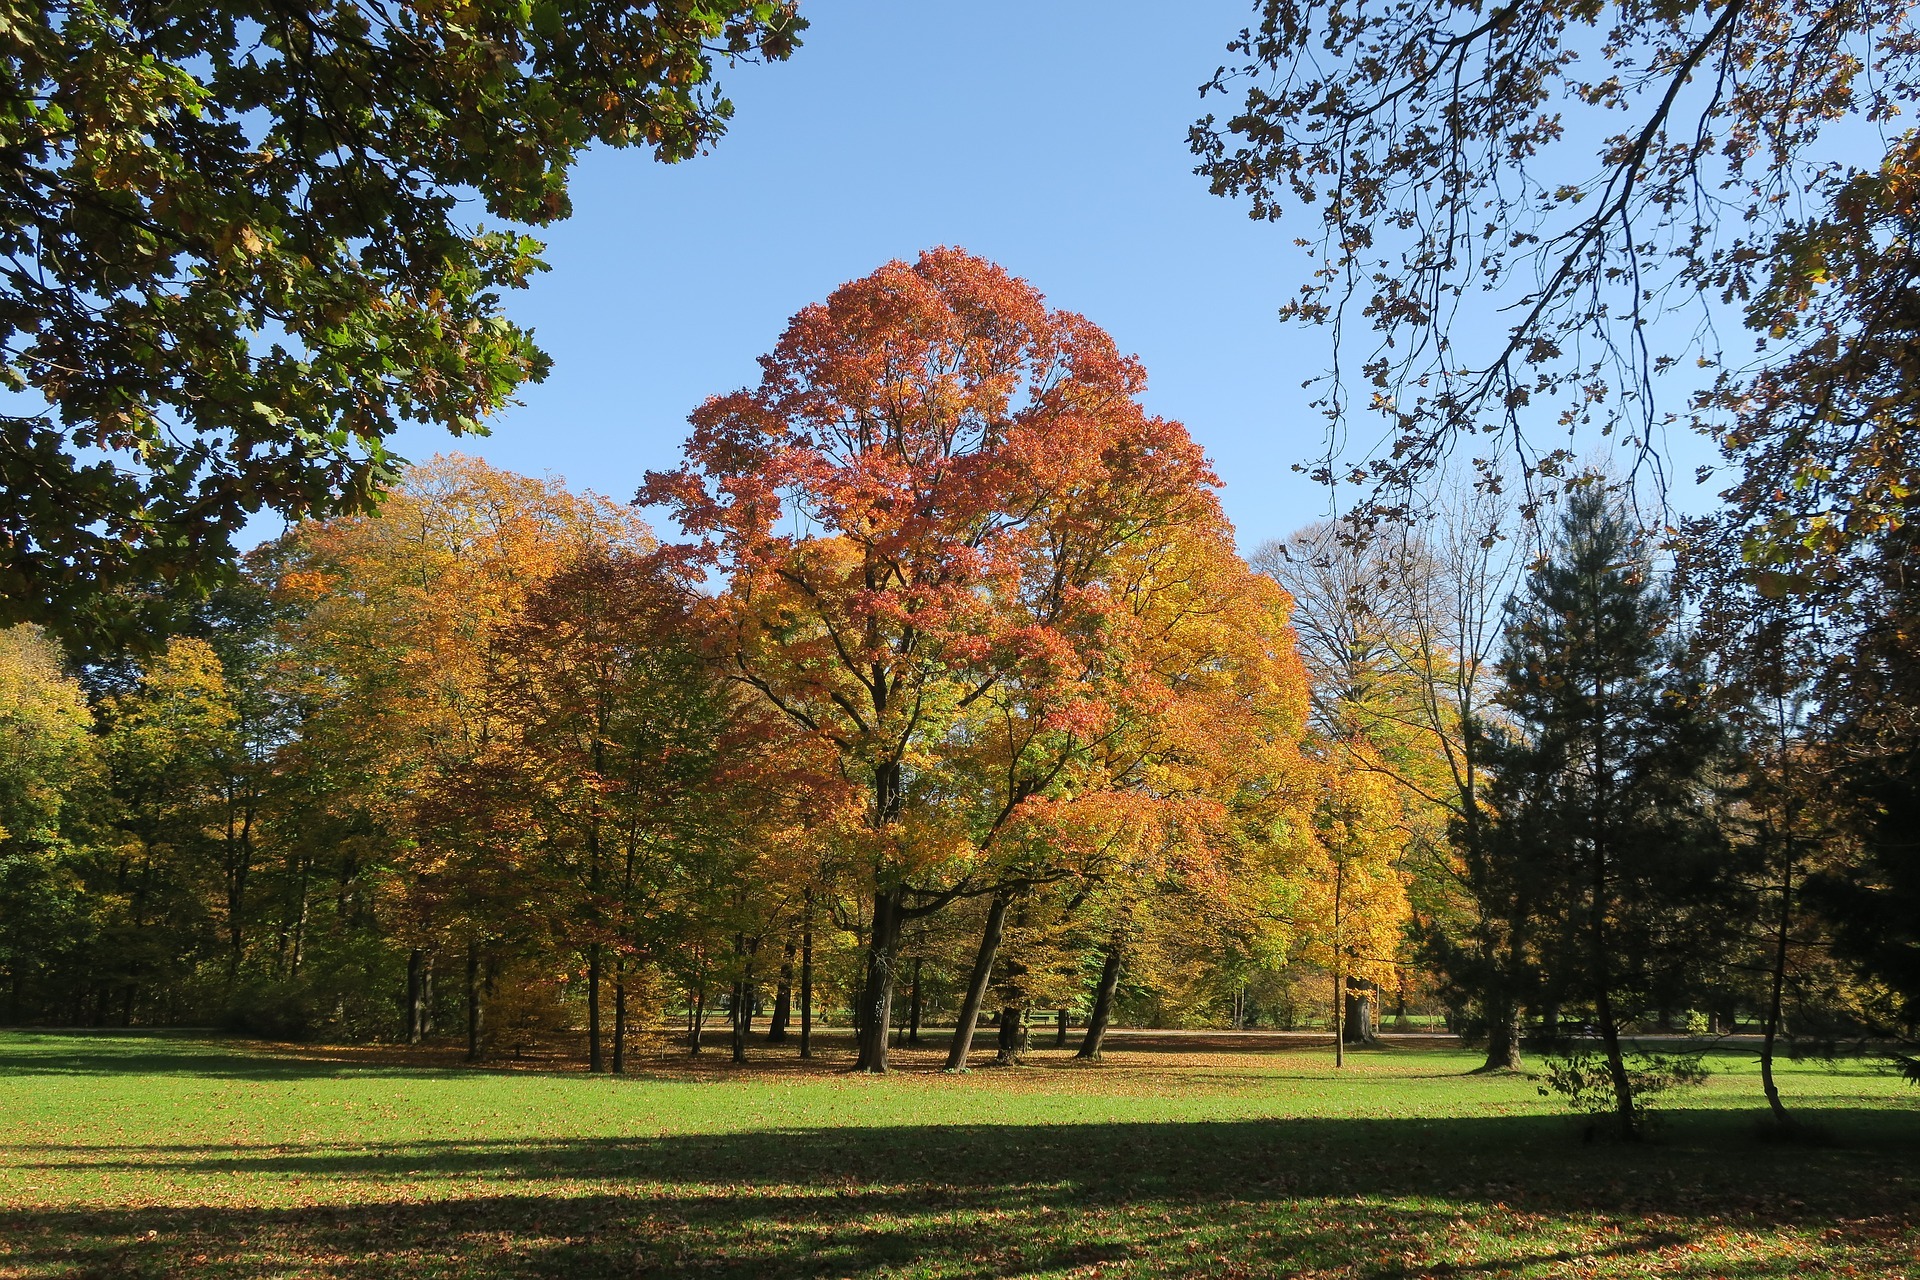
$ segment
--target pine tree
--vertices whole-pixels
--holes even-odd
[[[1637,1100],[1621,1045],[1622,1025],[1642,1014],[1678,1008],[1710,967],[1735,883],[1734,868],[1714,819],[1714,769],[1727,739],[1674,641],[1674,609],[1652,572],[1647,542],[1597,484],[1572,493],[1546,558],[1508,608],[1500,701],[1513,728],[1488,735],[1486,757],[1493,775],[1487,885],[1500,893],[1494,914],[1518,921],[1503,945],[1533,969],[1541,1000],[1589,1020],[1603,1047],[1619,1129],[1625,1137],[1638,1133]],[[1503,965],[1510,983],[1520,981],[1521,965]]]

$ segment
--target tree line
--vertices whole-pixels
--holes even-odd
[[[796,315],[754,385],[701,406],[680,468],[650,476],[636,499],[669,510],[688,540],[662,543],[630,505],[451,457],[412,469],[376,513],[303,522],[251,554],[240,579],[204,600],[172,603],[171,640],[140,655],[78,666],[34,626],[6,631],[0,874],[7,1020],[104,1025],[221,1021],[267,1034],[394,1038],[462,1034],[476,1059],[584,1030],[587,1067],[623,1071],[635,1033],[674,1017],[694,1052],[721,1010],[736,1059],[765,1013],[765,1040],[812,1054],[816,1013],[854,1025],[861,1069],[885,1071],[892,1038],[953,1017],[947,1064],[964,1068],[980,1017],[995,1016],[1000,1059],[1019,1060],[1036,1017],[1083,1024],[1080,1052],[1094,1058],[1117,1009],[1148,1022],[1330,1024],[1337,1049],[1374,1038],[1384,1004],[1440,1009],[1502,1069],[1520,1066],[1523,1041],[1597,1043],[1596,1073],[1622,1126],[1637,1123],[1636,1032],[1757,1026],[1774,1046],[1910,1034],[1887,757],[1860,750],[1890,702],[1842,705],[1817,685],[1812,633],[1755,591],[1746,644],[1724,643],[1733,613],[1693,602],[1604,476],[1575,487],[1537,539],[1482,489],[1415,531],[1322,522],[1243,561],[1216,498],[1217,480],[1183,428],[1140,409],[1144,372],[1101,331],[988,262],[942,249],[884,267]]]

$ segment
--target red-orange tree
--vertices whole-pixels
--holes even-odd
[[[1139,407],[1145,372],[1084,317],[1048,310],[1037,291],[996,266],[958,250],[933,249],[912,264],[893,262],[798,314],[763,365],[759,387],[712,399],[696,412],[683,468],[650,475],[640,500],[669,505],[729,582],[712,630],[731,672],[826,750],[837,778],[860,788],[863,812],[843,838],[871,899],[866,974],[859,1010],[862,1068],[884,1072],[895,961],[904,924],[992,886],[991,848],[1025,803],[1056,785],[1075,749],[1110,722],[1097,682],[1087,679],[1124,604],[1109,579],[1131,549],[1165,540],[1175,528],[1220,521],[1210,468],[1183,428]],[[1005,735],[1016,746],[986,789],[977,766],[982,740],[1007,715],[1043,731]]]

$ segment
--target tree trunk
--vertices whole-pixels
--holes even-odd
[[[1112,1005],[1122,965],[1122,945],[1116,940],[1107,945],[1101,974],[1098,983],[1084,1038],[1076,1054],[1077,1059],[1096,1061],[1101,1059],[1102,1043],[1108,1027]]]
[[[1369,980],[1348,976],[1344,1015],[1344,1038],[1348,1044],[1359,1046],[1377,1045],[1379,1041],[1375,1025],[1378,986]]]
[[[425,950],[416,946],[410,950],[408,961],[405,1019],[405,1037],[408,1044],[419,1044],[422,1038],[424,1027],[425,977]]]
[[[1611,982],[1605,916],[1607,902],[1606,885],[1606,860],[1603,850],[1596,848],[1594,858],[1593,912],[1590,929],[1594,983],[1595,1014],[1614,1090],[1620,1137],[1631,1140],[1639,1136],[1631,1080],[1626,1070],[1611,998]]]
[[[803,931],[802,941],[801,972],[799,1058],[806,1059],[812,1058],[812,938],[809,894],[809,916]]]
[[[751,944],[736,942],[736,947],[745,957],[742,979],[735,987],[732,1045],[732,1061],[738,1065],[747,1062],[747,1041],[754,1013],[753,1004],[755,991],[753,979],[753,965],[758,943],[757,937]]]
[[[1344,973],[1336,968],[1333,982],[1332,1005],[1335,1056],[1335,1068],[1344,1068],[1345,1041],[1344,1026]]]
[[[1010,902],[1010,894],[996,893],[990,901],[983,933],[946,1060],[945,1069],[951,1071],[964,1070],[993,964],[1003,933],[1005,916]]]
[[[466,1000],[467,1061],[476,1062],[481,1058],[482,1018],[482,1007],[479,980],[480,958],[477,939],[470,936],[467,944],[465,996]]]
[[[907,1043],[910,1047],[918,1047],[922,1010],[921,982],[922,958],[917,955],[913,961],[908,1014]]]
[[[858,1031],[859,1054],[854,1069],[873,1074],[884,1074],[887,1070],[888,1035],[899,943],[904,921],[904,895],[899,889],[875,893],[864,987],[861,1001]]]
[[[790,939],[785,945],[773,1009],[771,1015],[766,1039],[771,1043],[784,1042],[788,1037],[791,1018],[793,966],[796,947]]]
[[[703,972],[697,988],[692,1017],[692,1025],[689,1038],[690,1054],[697,1055],[702,1052],[702,1039],[704,1028],[706,993],[706,980]]]
[[[601,946],[599,942],[589,944],[587,984],[589,1035],[589,1072],[600,1073],[604,1071],[600,1001],[601,955]]]
[[[1788,842],[1780,888],[1780,903],[1767,1009],[1765,1017],[1760,1065],[1764,1093],[1774,1120],[1783,1125],[1792,1123],[1779,1094],[1773,1070],[1777,1037],[1781,1026],[1784,988],[1787,967],[1792,920],[1795,865],[1791,844],[1790,824],[1786,838]],[[1787,822],[1791,823],[1792,815],[1789,807]]]
[[[614,980],[614,1018],[611,1071],[615,1074],[623,1074],[625,1066],[625,1045],[627,1034],[626,956],[622,954],[616,957]]]
[[[1523,1068],[1518,1010],[1512,1001],[1502,998],[1488,1000],[1485,1005],[1488,1033],[1486,1060],[1480,1070],[1484,1072],[1519,1071]]]
[[[1029,1039],[1026,1009],[1008,1007],[1001,1010],[999,1018],[996,1061],[1000,1065],[1020,1065],[1024,1060],[1028,1049]]]
[[[1056,1014],[1056,1033],[1054,1045],[1056,1049],[1065,1047],[1068,1033],[1069,1013],[1067,1009],[1061,1007]]]

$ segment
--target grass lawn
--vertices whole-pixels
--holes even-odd
[[[1711,1084],[1679,1105],[1655,1143],[1591,1145],[1523,1079],[1467,1076],[1472,1056],[1428,1047],[1358,1053],[1336,1074],[1325,1048],[1271,1047],[1227,1053],[1211,1042],[1120,1050],[1095,1069],[1043,1051],[1031,1067],[940,1076],[925,1051],[886,1080],[843,1075],[844,1057],[805,1067],[786,1058],[742,1070],[660,1054],[624,1080],[542,1070],[476,1070],[348,1052],[290,1051],[177,1035],[0,1033],[0,1277],[427,1276],[946,1276],[1633,1277],[1758,1278],[1839,1275],[1920,1280],[1920,1102],[1912,1088],[1866,1065],[1789,1067],[1784,1092],[1828,1129],[1831,1142],[1813,1147],[1761,1141],[1758,1077],[1746,1056],[1719,1057]]]

